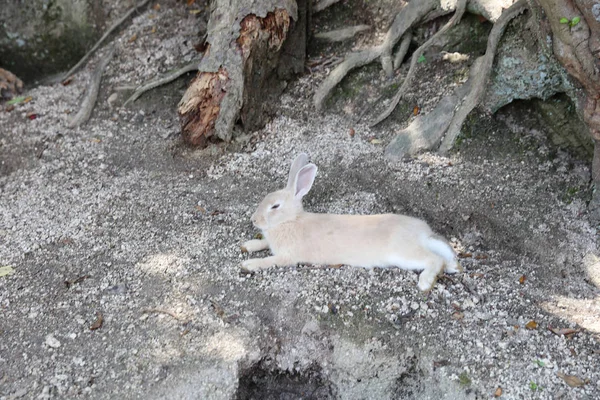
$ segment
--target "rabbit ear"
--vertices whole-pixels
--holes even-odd
[[[298,172],[297,176],[295,180],[294,191],[294,196],[296,199],[300,199],[308,193],[312,186],[316,176],[317,170],[316,165],[312,164],[308,164],[301,168]]]
[[[305,153],[300,153],[294,160],[290,169],[287,186],[287,190],[294,190],[295,183],[296,181],[296,177],[301,168],[308,164],[308,155]]]

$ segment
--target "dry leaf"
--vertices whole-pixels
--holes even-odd
[[[464,317],[464,313],[460,312],[457,311],[452,314],[452,318],[456,320],[462,320]]]
[[[67,86],[72,82],[73,78],[72,76],[62,81],[62,84],[63,86]]]
[[[4,267],[0,267],[0,277],[1,277],[9,275],[14,274],[14,269],[10,266],[2,266]]]
[[[149,14],[148,17],[148,19],[155,19],[156,17],[156,15],[154,14]]]
[[[156,26],[153,26],[151,30],[152,35],[153,34],[156,33],[157,29],[156,30]]]
[[[498,397],[502,396],[502,394],[503,392],[501,387],[499,387],[495,390],[494,394],[494,397]]]
[[[530,330],[534,330],[538,328],[538,323],[536,321],[532,320],[525,325],[526,328]]]
[[[344,265],[342,264],[333,264],[335,265],[330,265],[330,268],[338,269],[342,267]]]
[[[264,238],[262,234],[263,233],[256,233],[254,236],[254,238],[260,240]]]
[[[380,144],[383,142],[380,139],[374,138],[370,140],[370,143],[373,144]]]
[[[103,323],[103,317],[101,313],[99,312],[97,312],[97,318],[95,322],[90,326],[90,330],[96,330],[102,327]]]
[[[527,279],[525,275],[522,275],[519,279],[519,283],[522,284],[524,284],[526,280]]]
[[[187,5],[190,6],[196,1],[194,0],[187,0]]]
[[[160,4],[158,3],[156,3],[152,8],[157,11],[160,10]]]
[[[135,34],[131,36],[128,41],[130,42],[134,42],[137,38],[137,34]]]
[[[421,109],[417,106],[414,106],[413,111],[413,115],[416,116],[419,114],[420,110]]]
[[[458,254],[458,258],[471,258],[472,256],[472,254],[470,253],[462,253],[462,252]]]
[[[583,386],[587,383],[578,377],[574,375],[568,375],[561,372],[556,372],[557,376],[564,380],[570,387],[579,387]]]
[[[474,259],[479,260],[484,260],[488,258],[488,256],[484,254],[479,254],[475,256]]]
[[[23,103],[28,103],[32,100],[32,96],[30,96],[26,97],[23,101]]]
[[[349,133],[349,134],[351,138],[355,136],[355,132],[354,128],[350,128]]]
[[[547,327],[553,333],[559,336],[566,336],[569,338],[573,336],[575,334],[581,331],[581,329],[561,328],[563,329]]]
[[[195,15],[200,13],[201,11],[202,10],[195,9],[194,10],[190,10],[189,13]]]
[[[101,139],[96,138],[93,138],[89,140],[93,142],[96,143],[101,143]]]
[[[37,119],[37,115],[38,116],[35,112],[32,112],[27,114],[27,118],[30,120],[34,120]]]

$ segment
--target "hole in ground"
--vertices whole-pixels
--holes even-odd
[[[334,387],[328,380],[324,379],[318,367],[314,367],[303,373],[293,373],[276,369],[270,369],[260,362],[243,372],[240,378],[237,392],[235,399],[240,400],[284,400],[303,399],[307,400],[312,399],[333,399],[337,398]]]

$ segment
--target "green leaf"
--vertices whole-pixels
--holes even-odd
[[[572,27],[576,26],[580,21],[582,19],[578,16],[576,17],[575,17],[571,20],[570,25]]]
[[[424,55],[420,55],[417,61],[419,63],[425,63],[427,61]]]
[[[10,266],[2,266],[4,267],[0,267],[0,277],[1,277],[13,274],[14,273],[14,269]]]
[[[24,96],[18,96],[20,97],[16,97],[6,103],[7,105],[11,105],[18,104],[24,101],[27,98]]]
[[[535,363],[540,367],[544,367],[545,365],[546,364],[542,361],[538,359],[539,360],[535,360]]]
[[[569,24],[570,22],[566,17],[562,17],[559,22],[562,24]]]

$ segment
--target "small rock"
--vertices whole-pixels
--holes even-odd
[[[57,339],[51,334],[50,334],[46,336],[45,340],[45,344],[50,347],[53,348],[59,348],[61,345],[60,341]]]

